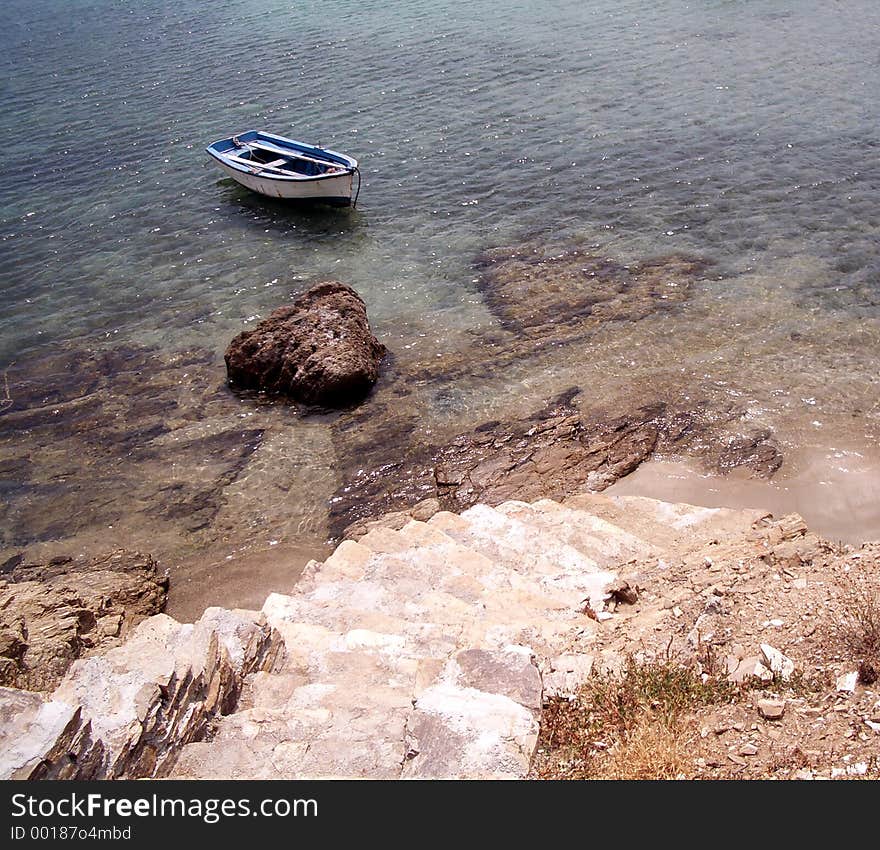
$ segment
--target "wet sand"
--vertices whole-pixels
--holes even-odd
[[[198,557],[177,564],[169,570],[171,580],[165,612],[182,622],[193,622],[201,616],[205,608],[213,606],[260,610],[270,592],[291,593],[309,559],[324,560],[332,553],[332,546],[280,544],[264,550],[236,552],[215,560]]]
[[[690,462],[651,460],[606,490],[609,495],[634,495],[711,507],[752,508],[766,509],[778,517],[793,512],[803,516],[810,528],[828,539],[856,545],[869,541],[880,540],[880,457],[862,451],[835,449],[823,450],[812,448],[788,456],[783,467],[771,481],[763,480],[732,473],[726,476],[708,475]]]

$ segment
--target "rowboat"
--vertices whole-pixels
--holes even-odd
[[[226,175],[251,190],[270,197],[294,200],[311,201],[343,206],[355,205],[360,188],[360,174],[357,160],[349,156],[302,142],[260,131],[251,130],[213,143],[205,149]],[[355,174],[357,177],[357,191],[352,199]]]

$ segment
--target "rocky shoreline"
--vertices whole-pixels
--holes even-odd
[[[13,363],[3,371],[7,396],[0,412],[0,562],[17,557],[38,563],[65,556],[88,560],[116,547],[149,551],[167,568],[199,558],[220,568],[228,554],[268,555],[272,546],[291,544],[316,551],[359,520],[436,499],[445,507],[461,508],[479,499],[555,496],[582,488],[599,489],[658,452],[705,458],[707,469],[747,468],[766,476],[781,462],[780,447],[766,430],[742,419],[745,412],[666,379],[648,391],[633,386],[618,400],[596,407],[589,391],[569,391],[531,409],[459,424],[433,424],[433,400],[460,384],[589,340],[602,328],[628,325],[682,307],[709,264],[698,258],[673,256],[627,265],[571,248],[528,244],[494,250],[474,259],[478,290],[497,319],[496,327],[475,333],[467,346],[425,361],[417,354],[388,353],[371,333],[362,300],[346,285],[330,282],[316,295],[303,296],[264,325],[265,353],[292,354],[288,365],[256,370],[274,386],[284,373],[312,387],[299,397],[308,404],[281,402],[251,388],[237,363],[245,347],[259,348],[256,328],[243,331],[227,353],[236,392],[230,392],[217,352],[203,349],[167,353],[147,346],[99,350],[55,349],[35,361]],[[357,387],[353,403],[377,377],[380,360],[383,376],[362,406],[337,412],[312,406],[321,396],[318,385],[336,371]],[[344,339],[345,347],[331,349],[326,342]],[[276,347],[279,332],[292,341]]]
[[[148,555],[121,550],[83,563],[61,558],[47,564],[29,564],[14,558],[0,566],[0,685],[40,691],[53,690],[76,658],[100,653],[120,644],[138,622],[164,610],[168,586],[168,578],[160,574],[153,559]]]
[[[781,444],[737,405],[712,400],[670,378],[647,388],[630,386],[615,403],[596,404],[588,388],[572,385],[530,412],[468,423],[467,429],[424,427],[424,387],[433,393],[569,346],[585,345],[603,328],[682,308],[709,265],[699,258],[672,256],[626,265],[576,250],[549,251],[531,244],[491,251],[475,260],[479,290],[498,323],[462,349],[426,361],[389,355],[370,329],[363,300],[345,284],[325,281],[234,339],[226,354],[228,387],[213,352],[188,351],[169,355],[144,347],[102,352],[59,351],[37,363],[15,365],[6,371],[7,402],[0,411],[0,471],[11,499],[3,506],[0,593],[0,682],[35,694],[6,693],[7,710],[39,726],[49,713],[58,723],[52,751],[14,767],[14,775],[98,777],[168,775],[186,745],[214,734],[219,717],[247,708],[253,676],[286,664],[282,620],[212,609],[195,629],[155,615],[166,606],[171,569],[162,570],[151,557],[123,551],[95,557],[94,546],[111,536],[180,563],[200,553],[223,580],[224,564],[241,555],[271,558],[272,547],[323,546],[329,540],[385,556],[377,542],[436,522],[446,536],[460,527],[450,517],[499,508],[506,517],[520,505],[590,498],[654,457],[688,457],[716,475],[735,470],[770,479],[783,463]],[[514,711],[531,741],[541,714],[541,684],[558,680],[549,643],[534,663],[493,640],[428,654],[439,687],[488,687],[496,675],[524,696]],[[425,744],[447,729],[425,704],[408,733],[417,775],[463,775],[441,743]],[[94,698],[129,668],[143,671],[142,694],[114,720]],[[634,605],[640,581],[619,562],[632,533],[620,530],[618,541],[600,555],[608,580],[625,571],[620,599]],[[269,589],[289,593],[303,564],[291,564]],[[484,591],[469,580],[453,591],[470,605]],[[314,560],[307,566],[303,592],[325,577]],[[561,678],[588,673],[593,664],[575,660]],[[161,665],[151,649],[141,661],[135,648],[155,644],[166,658]],[[393,568],[381,593],[397,593],[398,573]],[[577,616],[605,614],[593,597]],[[418,756],[436,745],[441,766]],[[693,547],[705,541],[686,534],[675,545]],[[791,570],[809,561],[799,549],[791,557]],[[668,576],[654,572],[649,582],[659,588]],[[626,637],[616,655],[636,650]],[[74,765],[60,756],[64,750],[78,753]],[[531,756],[515,768],[522,775],[530,769]],[[532,656],[543,639],[524,642]],[[553,552],[558,543],[552,535],[543,542]],[[640,533],[659,534],[650,521]],[[582,521],[604,523],[588,512]]]
[[[839,547],[811,534],[797,515],[776,520],[758,511],[732,511],[592,494],[564,501],[508,502],[409,522],[399,530],[377,524],[357,542],[346,541],[322,564],[313,561],[292,593],[270,595],[261,612],[209,610],[192,626],[160,614],[143,621],[120,647],[77,661],[51,695],[0,687],[0,776],[7,778],[526,778],[875,778],[880,760],[880,693],[876,690],[879,645],[865,628],[867,615],[876,617],[878,547]],[[650,685],[650,691],[629,690],[628,700],[646,700],[648,725],[604,730],[602,739],[583,718],[589,693],[628,679]],[[676,720],[654,714],[666,700],[676,700]],[[625,725],[637,704],[623,703],[616,718]]]
[[[734,407],[715,411],[706,406],[680,407],[663,403],[645,406],[623,415],[585,414],[575,400],[583,391],[573,387],[528,418],[506,422],[488,421],[438,447],[419,443],[403,448],[396,439],[385,454],[361,448],[372,436],[369,422],[359,427],[349,420],[337,426],[351,435],[346,441],[352,474],[345,477],[331,504],[331,527],[339,538],[362,532],[363,521],[379,514],[424,512],[429,502],[441,509],[459,511],[479,502],[494,505],[512,499],[560,498],[580,492],[600,492],[655,455],[696,457],[709,470],[721,473],[740,468],[758,477],[771,477],[783,463],[780,449],[767,430],[742,428],[741,415]]]

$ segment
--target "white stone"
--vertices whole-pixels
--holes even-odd
[[[858,671],[852,671],[838,677],[836,681],[836,687],[837,691],[842,692],[853,693],[856,688],[858,680]]]
[[[544,674],[543,679],[544,695],[549,696],[561,696],[568,697],[572,696],[579,690],[591,673],[594,661],[593,656],[584,654],[565,654],[556,657],[552,663],[552,670]]]
[[[350,651],[363,649],[387,652],[400,652],[406,644],[406,640],[402,635],[383,634],[364,629],[353,629],[344,635],[342,642],[343,648]]]
[[[83,725],[79,710],[73,705],[57,700],[46,700],[40,694],[8,688],[0,688],[0,715],[5,723],[0,728],[0,779],[27,779],[31,777],[48,754],[65,754],[69,748],[64,745],[73,738]]]
[[[780,651],[768,644],[764,643],[759,646],[766,665],[773,674],[781,676],[784,679],[790,678],[795,670],[795,663]]]
[[[739,659],[735,656],[729,656],[727,660],[728,680],[739,683],[743,682],[754,676],[764,681],[768,681],[772,680],[773,676],[772,672],[762,664],[760,659],[756,656]]]
[[[779,719],[783,716],[786,706],[785,700],[777,699],[764,698],[758,700],[757,705],[758,710],[762,717],[766,719]]]
[[[507,697],[442,682],[423,692],[417,700],[414,714],[409,723],[409,758],[404,766],[403,776],[415,778],[524,778],[528,771],[538,734],[538,723],[531,711]]]

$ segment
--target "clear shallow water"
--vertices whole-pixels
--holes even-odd
[[[413,388],[427,426],[468,427],[480,416],[527,409],[564,385],[589,383],[598,398],[614,398],[628,382],[650,382],[657,368],[680,370],[682,383],[747,401],[756,421],[773,427],[790,447],[815,438],[876,446],[880,349],[880,165],[875,108],[880,82],[880,6],[866,0],[766,2],[487,2],[284,2],[257,0],[216,3],[102,0],[29,3],[7,0],[0,55],[4,168],[0,176],[0,365],[35,359],[51,344],[98,346],[140,342],[170,350],[196,345],[222,352],[231,335],[318,279],[331,276],[352,284],[365,298],[375,330],[400,360],[461,347],[468,333],[494,324],[474,285],[473,257],[484,249],[527,239],[591,247],[623,261],[683,250],[714,260],[713,277],[681,312],[609,329],[587,346],[436,395]],[[253,126],[317,142],[359,157],[365,181],[359,206],[353,211],[294,211],[258,198],[221,178],[202,150],[215,139]]]

